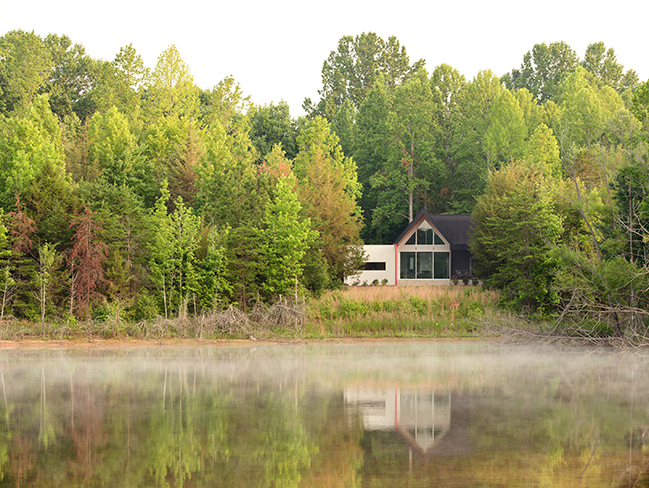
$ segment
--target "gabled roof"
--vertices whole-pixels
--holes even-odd
[[[425,220],[440,233],[443,238],[450,244],[451,250],[468,250],[468,245],[469,235],[471,228],[471,214],[430,214],[425,210],[422,209],[396,240],[395,244],[399,245],[403,243],[410,234]]]

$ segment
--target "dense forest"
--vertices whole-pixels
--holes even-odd
[[[257,301],[274,302],[279,296],[317,294],[339,284],[363,262],[362,243],[390,243],[422,207],[433,213],[473,213],[475,227],[471,247],[476,260],[475,270],[485,285],[502,290],[502,304],[527,314],[560,314],[562,319],[619,335],[642,326],[649,286],[646,269],[649,174],[647,167],[649,85],[617,62],[614,50],[600,42],[590,44],[582,58],[566,43],[537,44],[524,55],[520,67],[500,76],[486,69],[470,80],[447,64],[428,69],[423,60],[412,62],[396,38],[383,39],[373,33],[343,37],[324,62],[319,100],[304,100],[304,116],[293,119],[285,102],[256,107],[231,76],[207,90],[198,87],[175,45],[162,52],[155,67],[146,67],[133,45],[123,47],[111,61],[93,59],[67,36],[14,31],[0,37],[0,316],[43,321],[53,317],[87,319],[110,310],[132,320],[204,313],[234,304],[243,308]]]

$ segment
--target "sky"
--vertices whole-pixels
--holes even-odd
[[[87,54],[96,59],[112,60],[122,47],[131,43],[149,68],[154,68],[159,55],[171,45],[175,45],[190,68],[197,86],[208,90],[230,74],[253,102],[260,105],[287,101],[293,117],[301,115],[305,96],[317,101],[323,63],[342,36],[373,32],[385,39],[394,35],[405,48],[412,62],[423,58],[429,71],[439,64],[448,63],[471,80],[480,70],[490,69],[498,76],[519,67],[525,53],[538,43],[564,41],[582,57],[589,43],[602,41],[615,50],[618,62],[636,71],[641,81],[647,81],[649,69],[644,35],[649,4],[629,3],[622,8],[609,1],[545,0],[541,2],[466,0],[462,2],[438,1],[331,0],[325,3],[297,0],[167,1],[113,0],[109,2],[81,0],[0,0],[0,35],[17,28],[44,36],[49,33],[64,34],[85,47]]]

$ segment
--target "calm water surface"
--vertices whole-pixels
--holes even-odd
[[[649,486],[649,357],[645,353],[455,342],[396,342],[388,343],[289,345],[250,347],[149,348],[58,350],[0,350],[0,486],[71,487],[75,486],[308,487],[600,487]]]

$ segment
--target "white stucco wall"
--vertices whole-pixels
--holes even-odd
[[[345,283],[350,286],[366,284],[369,285],[376,279],[380,285],[384,279],[387,280],[387,285],[395,285],[395,250],[394,245],[364,245],[364,251],[368,257],[367,262],[385,262],[386,266],[386,270],[364,270],[360,271],[355,275],[347,277]]]

